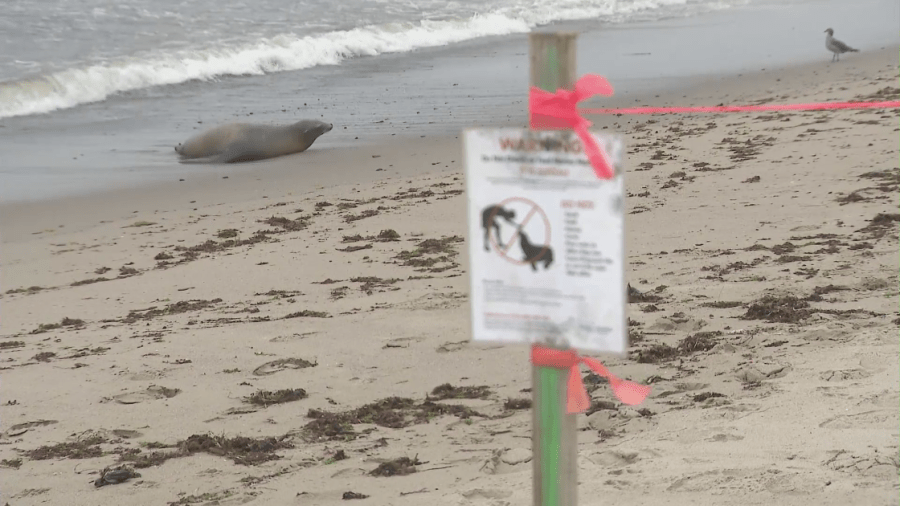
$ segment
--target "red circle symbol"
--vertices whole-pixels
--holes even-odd
[[[517,228],[517,232],[508,240],[505,246],[502,246],[497,243],[493,233],[488,237],[491,244],[500,255],[509,262],[519,265],[525,265],[540,260],[550,248],[549,246],[550,242],[551,232],[549,219],[543,210],[534,202],[528,199],[519,197],[511,197],[495,205],[490,217],[489,223],[495,222],[498,211],[506,205],[512,202],[520,202],[525,204],[531,208]],[[544,223],[545,235],[544,244],[539,252],[532,258],[528,258],[524,260],[518,260],[509,256],[506,254],[511,245],[519,236],[518,230],[524,228],[525,226],[535,214],[540,214]]]

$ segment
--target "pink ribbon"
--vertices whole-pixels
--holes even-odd
[[[833,102],[802,104],[745,105],[741,106],[711,106],[689,107],[646,107],[613,109],[609,108],[599,109],[581,109],[581,113],[592,114],[653,114],[676,113],[714,113],[737,112],[786,111],[809,110],[854,109],[887,108],[900,108],[900,101],[882,101],[880,102]]]
[[[621,379],[613,375],[599,361],[586,357],[579,356],[574,350],[556,350],[533,345],[531,355],[531,363],[537,366],[550,367],[562,369],[569,369],[569,375],[567,383],[567,413],[578,413],[587,410],[590,406],[590,399],[583,384],[579,369],[579,364],[584,363],[593,371],[600,376],[608,379],[610,385],[616,397],[624,403],[630,405],[640,404],[646,398],[650,391],[650,387]]]
[[[577,103],[594,95],[613,96],[613,88],[604,77],[597,75],[585,75],[576,82],[574,90],[558,89],[554,94],[535,87],[531,87],[529,100],[531,129],[573,129],[582,141],[587,155],[598,177],[608,179],[613,177],[613,171],[608,157],[587,130],[593,123],[581,116],[582,112],[588,114],[649,114],[711,112],[741,112],[844,109],[895,108],[900,107],[900,101],[864,102],[835,102],[802,104],[726,106],[678,107],[660,107],[584,109],[579,110]]]
[[[531,87],[529,101],[531,129],[573,129],[582,141],[585,152],[599,178],[610,179],[614,174],[608,157],[587,130],[593,124],[579,114],[577,103],[596,94],[607,96],[613,95],[613,89],[606,79],[598,75],[585,75],[576,82],[574,90],[558,89],[554,94],[535,87]]]

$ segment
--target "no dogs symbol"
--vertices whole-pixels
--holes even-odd
[[[518,265],[530,264],[534,272],[538,270],[537,264],[542,264],[545,270],[553,263],[553,251],[550,245],[550,223],[544,211],[534,202],[525,198],[513,197],[485,208],[482,212],[482,226],[484,230],[484,250],[490,252],[492,248],[508,261]],[[518,242],[518,248],[513,247]]]

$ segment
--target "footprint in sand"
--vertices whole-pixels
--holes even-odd
[[[316,331],[300,333],[294,333],[290,335],[278,336],[274,337],[269,340],[271,342],[287,342],[305,339],[311,336],[320,333]]]
[[[512,491],[492,489],[484,489],[478,488],[460,493],[466,500],[496,500],[508,498],[512,495]]]
[[[26,422],[13,425],[7,430],[0,435],[0,437],[16,437],[24,434],[34,428],[59,423],[55,420],[35,420],[37,421]]]
[[[531,470],[531,466],[527,465],[532,459],[532,452],[524,448],[517,448],[513,449],[505,449],[493,450],[492,455],[481,467],[481,471],[490,474],[504,474]]]
[[[389,341],[382,348],[408,348],[412,344],[418,343],[424,340],[420,337],[405,337],[403,338],[396,338]]]
[[[636,452],[610,451],[603,451],[587,457],[593,463],[606,468],[615,468],[627,466],[635,463],[641,460],[640,455]]]
[[[753,477],[762,469],[738,469],[716,470],[707,471],[686,475],[674,481],[665,489],[669,492],[704,492],[727,489],[733,493],[737,491],[742,491],[754,486]]]
[[[439,353],[446,353],[459,351],[465,348],[469,341],[461,341],[459,342],[448,342],[438,347],[436,351]]]
[[[892,410],[875,410],[833,417],[819,424],[819,428],[840,429],[864,429],[868,428],[877,429],[890,429],[895,430],[896,426],[896,408]]]
[[[135,430],[123,429],[115,429],[110,432],[116,436],[125,439],[132,439],[142,437],[143,433]]]
[[[136,404],[149,401],[172,398],[182,391],[176,388],[172,389],[156,385],[152,385],[145,390],[121,394],[105,400],[112,400],[122,404]]]
[[[675,331],[682,332],[695,332],[700,330],[708,324],[704,319],[696,320],[690,317],[680,318],[673,318],[663,317],[656,320],[649,328],[649,330],[658,331],[671,332]]]
[[[873,374],[869,372],[861,369],[848,369],[844,370],[831,370],[821,373],[819,377],[824,381],[830,382],[835,381],[857,380],[867,378]]]
[[[900,462],[896,454],[896,448],[881,451],[868,449],[858,452],[850,452],[843,450],[831,452],[832,456],[825,462],[825,466],[836,471],[873,477],[888,479],[896,477]]]
[[[740,441],[744,439],[744,437],[739,435],[727,434],[723,433],[719,433],[705,440],[711,442],[721,442]]]

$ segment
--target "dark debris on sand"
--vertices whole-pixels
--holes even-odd
[[[381,464],[369,473],[372,476],[381,477],[402,476],[412,474],[418,471],[415,466],[423,464],[415,457],[411,458],[405,457],[401,457]]]
[[[66,327],[78,328],[83,327],[85,323],[83,320],[79,319],[64,317],[59,323],[47,324],[41,324],[30,333],[33,334],[38,334]]]
[[[873,218],[872,218],[867,226],[857,231],[859,233],[865,233],[869,234],[869,239],[879,239],[891,232],[897,233],[897,222],[900,222],[900,214],[894,213],[879,213]]]
[[[94,486],[98,488],[107,485],[119,484],[129,480],[129,479],[141,477],[141,475],[128,466],[123,465],[113,468],[107,467],[100,472],[100,476],[94,482]]]
[[[695,402],[703,402],[709,399],[714,398],[720,398],[725,397],[724,395],[716,392],[705,392],[693,396],[692,400]]]
[[[457,243],[464,242],[464,238],[457,236],[452,236],[439,239],[429,239],[419,242],[414,250],[404,250],[397,254],[394,258],[401,261],[401,266],[406,266],[415,267],[417,271],[442,272],[459,266],[453,259],[459,254],[452,246]],[[445,263],[449,265],[439,267],[435,266],[440,263]]]
[[[52,352],[41,352],[32,357],[32,359],[38,362],[49,362],[51,358],[56,357],[56,353]]]
[[[110,281],[110,278],[102,277],[97,277],[99,278],[94,278],[82,280],[71,283],[70,286],[74,287],[86,285],[101,282]]]
[[[372,424],[383,427],[397,429],[416,424],[427,423],[430,419],[444,415],[452,415],[465,419],[475,416],[484,416],[465,406],[435,403],[429,400],[419,403],[410,398],[388,397],[349,411],[334,413],[312,408],[307,415],[312,420],[303,427],[304,436],[310,441],[331,440],[354,440],[358,435],[352,427],[357,424]]]
[[[267,376],[286,369],[303,369],[316,366],[319,364],[300,358],[289,358],[279,359],[268,362],[254,369],[253,374],[257,376]]]
[[[19,458],[14,459],[4,459],[0,460],[0,468],[16,469],[20,468],[22,464],[22,460]]]
[[[460,387],[453,386],[448,383],[446,383],[434,388],[430,395],[426,395],[426,399],[431,401],[450,399],[484,399],[490,396],[491,392],[488,386]]]
[[[583,377],[583,383],[587,391],[591,393],[600,388],[604,385],[608,384],[608,380],[605,378],[593,372],[590,372]]]
[[[206,453],[231,459],[235,464],[251,466],[282,458],[275,451],[293,448],[293,444],[288,440],[290,436],[253,438],[240,436],[231,438],[204,434],[202,435],[193,435],[178,443],[174,451],[157,451],[145,453],[137,449],[120,453],[120,462],[131,462],[135,468],[145,468],[159,465],[172,458],[186,457],[196,453]]]
[[[865,95],[857,95],[854,100],[867,101],[883,101],[900,100],[900,88],[897,88],[888,86],[875,92]]]
[[[189,312],[199,311],[213,306],[222,302],[222,299],[218,298],[211,300],[193,300],[181,301],[168,305],[161,309],[154,306],[146,309],[136,310],[131,310],[128,314],[122,321],[125,323],[134,323],[138,321],[147,320],[162,316],[169,316]]]
[[[741,318],[745,320],[763,320],[769,323],[797,323],[810,317],[814,312],[810,307],[808,301],[791,295],[784,296],[766,295],[761,298],[750,303],[746,312]]]
[[[532,400],[527,398],[520,398],[516,399],[510,398],[505,401],[504,406],[504,410],[518,410],[531,409],[532,405]]]
[[[359,289],[368,295],[372,295],[376,289],[383,288],[387,288],[396,283],[402,281],[402,279],[398,278],[383,279],[375,276],[369,276],[365,277],[355,277],[350,279],[350,282],[358,283],[362,283]],[[399,288],[393,288],[393,290],[397,290]]]
[[[743,305],[743,303],[738,301],[714,301],[712,302],[707,302],[700,304],[701,307],[705,307],[721,309],[726,309],[738,307]]]
[[[371,210],[366,210],[361,213],[357,215],[349,214],[344,217],[344,222],[351,223],[357,221],[374,216],[378,215],[380,211],[369,209]]]
[[[681,341],[678,346],[681,351],[688,354],[693,353],[708,351],[715,347],[717,343],[716,338],[721,336],[723,332],[717,331],[711,331],[709,332],[699,332],[689,336]]]
[[[763,320],[769,323],[799,323],[816,313],[820,313],[841,316],[860,314],[871,316],[884,316],[878,313],[859,309],[838,310],[812,308],[808,302],[818,302],[823,300],[821,295],[845,289],[844,287],[829,285],[825,287],[817,287],[809,297],[801,298],[790,295],[779,296],[773,295],[766,295],[750,304],[746,313],[740,317],[745,320]]]
[[[309,394],[303,389],[298,388],[296,389],[283,389],[275,391],[259,390],[244,398],[244,402],[251,404],[263,406],[291,402],[307,398]]]
[[[679,357],[688,356],[692,354],[711,350],[719,342],[715,339],[723,334],[719,331],[712,331],[710,332],[699,332],[682,339],[675,347],[662,343],[657,343],[635,352],[637,362],[642,363],[656,363],[669,361]]]
[[[239,232],[237,229],[224,229],[216,232],[216,237],[223,239],[228,239],[233,238],[238,236]]]
[[[20,294],[32,294],[37,293],[43,290],[46,290],[46,288],[39,286],[31,286],[27,288],[20,288],[7,290],[5,293],[9,295]]]
[[[662,301],[662,297],[648,292],[640,292],[639,290],[635,289],[628,284],[627,287],[627,291],[628,303],[653,303]]]
[[[363,250],[372,249],[373,245],[370,243],[365,245],[353,246],[348,246],[344,248],[336,248],[337,251],[344,252],[354,252]]]
[[[277,240],[269,236],[277,232],[273,230],[261,230],[256,232],[247,239],[229,239],[219,242],[208,240],[200,244],[188,247],[180,246],[175,246],[174,251],[179,252],[182,258],[178,263],[184,263],[198,259],[202,253],[211,254],[242,246],[250,245],[265,242],[271,242]],[[170,266],[168,260],[174,258],[170,255],[164,252],[154,256],[155,259],[161,261],[156,265],[160,268]]]
[[[75,441],[43,446],[35,449],[21,452],[27,457],[33,460],[66,459],[86,459],[99,457],[105,454],[99,445],[109,442],[106,438],[100,435],[95,434]]]
[[[395,242],[400,240],[400,234],[392,229],[382,230],[377,236],[363,236],[358,234],[351,236],[343,236],[342,242],[347,243],[366,241],[385,242]]]
[[[267,292],[261,293],[254,293],[255,296],[261,296],[272,297],[276,299],[288,299],[296,296],[303,295],[303,293],[299,291],[291,290],[278,290],[272,289]]]
[[[281,318],[283,319],[302,318],[308,317],[321,318],[328,318],[331,316],[326,312],[307,310],[297,312],[293,312]]]
[[[729,137],[723,138],[721,142],[716,144],[720,146],[727,146],[727,149],[730,153],[730,159],[735,162],[741,162],[755,159],[761,152],[761,148],[774,145],[776,137],[767,137],[761,134],[745,140],[740,140]]]
[[[300,231],[306,229],[309,225],[312,216],[302,216],[292,220],[284,217],[278,217],[272,216],[272,217],[258,221],[270,226],[279,228],[281,231],[288,232]]]
[[[440,239],[429,239],[419,242],[413,251],[404,250],[399,253],[396,258],[403,260],[407,260],[420,257],[424,255],[439,255],[454,256],[458,253],[453,247],[453,245],[464,241],[463,237],[456,236],[444,237]]]
[[[826,286],[818,286],[814,287],[812,294],[806,298],[807,301],[816,302],[820,302],[824,300],[822,296],[828,294],[835,292],[842,291],[847,291],[851,289],[849,287],[830,284]]]

